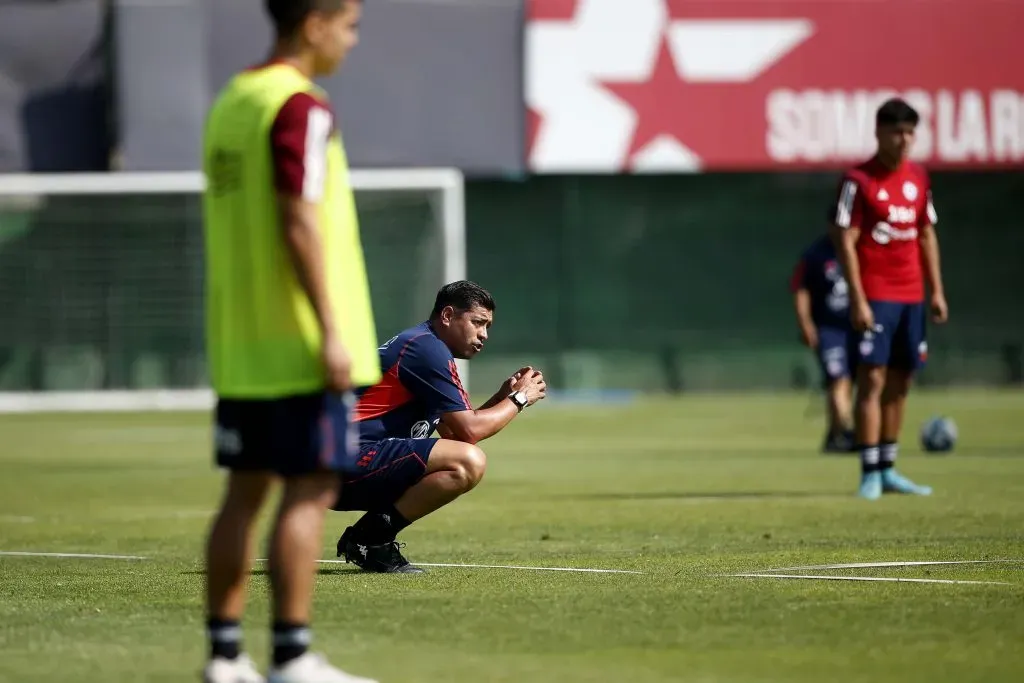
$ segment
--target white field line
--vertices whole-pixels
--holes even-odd
[[[609,569],[597,568],[581,568],[547,567],[504,565],[466,564],[430,563],[417,563],[423,566],[465,568],[509,569],[520,570],[566,572],[595,573],[622,574],[642,575],[645,572],[630,570]]]
[[[566,572],[591,573],[624,574],[642,575],[644,572],[628,570],[593,568],[540,567],[534,566],[502,565],[474,564],[432,563],[415,562],[416,566],[433,567],[466,568],[505,569],[539,571]],[[345,560],[319,560],[318,562],[324,564],[345,564]]]
[[[912,578],[881,577],[846,576],[838,575],[808,575],[765,573],[739,573],[726,575],[733,577],[760,578],[787,579],[826,580],[881,582],[914,583],[992,585],[1015,585],[1005,582],[960,580]]]
[[[99,559],[122,560],[147,560],[147,557],[128,555],[94,554],[72,553],[36,552],[14,551],[0,551],[0,556],[27,557],[73,558],[76,559]]]
[[[540,567],[520,566],[508,564],[454,564],[427,562],[418,562],[421,566],[434,567],[462,567],[486,569],[525,569],[535,571],[577,571],[587,573],[621,573],[642,574],[644,571],[634,571],[627,569],[597,569],[582,567]],[[137,555],[102,555],[87,553],[40,553],[17,551],[6,551],[0,550],[0,556],[13,557],[41,557],[110,560],[143,560],[148,558]],[[345,564],[345,560],[315,560],[320,564]],[[256,562],[266,562],[266,558],[258,558]]]
[[[868,562],[799,566],[758,570],[763,573],[793,571],[826,570],[870,568],[898,567],[977,564],[999,563],[1024,564],[1024,559],[1000,559],[996,560],[968,560],[946,561]]]
[[[595,568],[536,567],[530,566],[467,564],[434,563],[417,563],[423,566],[436,567],[471,568],[504,569],[563,572],[626,574],[640,575],[644,573],[639,571]],[[0,551],[0,556],[65,558],[84,559],[141,560],[149,559],[142,556],[74,553],[32,552],[24,551]],[[345,560],[318,560],[318,563],[327,564],[345,564]],[[258,558],[256,562],[266,562],[266,558]]]

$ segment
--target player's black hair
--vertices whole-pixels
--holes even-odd
[[[341,9],[347,1],[361,2],[363,0],[265,0],[265,8],[270,17],[279,36],[290,36],[295,33],[310,14],[317,11],[328,12]]]
[[[879,107],[876,113],[876,126],[904,124],[917,125],[920,117],[917,111],[905,101],[899,98],[894,98],[886,101]]]
[[[437,318],[445,307],[451,306],[458,311],[468,310],[475,306],[480,306],[492,312],[495,310],[495,302],[491,294],[479,285],[470,281],[462,280],[447,284],[438,291],[433,309],[431,313],[431,319]]]

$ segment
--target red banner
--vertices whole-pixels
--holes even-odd
[[[530,125],[528,159],[536,172],[646,172],[716,170],[838,168],[866,159],[874,152],[874,109],[887,98],[901,95],[922,115],[913,156],[931,168],[1005,168],[1024,164],[1024,0],[742,0],[727,2],[704,0],[530,0],[526,38],[526,95]]]

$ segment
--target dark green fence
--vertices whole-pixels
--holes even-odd
[[[810,354],[797,345],[787,281],[801,247],[822,231],[837,179],[835,175],[716,174],[691,176],[541,177],[521,181],[474,181],[467,186],[469,276],[494,291],[499,308],[490,346],[473,365],[473,385],[482,390],[525,362],[540,365],[560,388],[667,390],[782,388],[815,380]],[[205,384],[202,348],[202,245],[196,196],[131,196],[123,197],[67,197],[0,204],[0,390],[44,388],[190,387]],[[934,182],[952,320],[931,333],[931,363],[922,381],[945,384],[1020,384],[1024,338],[1024,178],[1008,174],[934,174]],[[423,195],[395,193],[360,196],[360,209],[381,338],[425,316],[441,276],[441,248],[434,207]]]
[[[504,182],[475,183],[469,195],[471,274],[493,289],[501,308],[492,351],[548,353],[548,365],[563,384],[664,389],[781,387],[813,379],[814,365],[798,344],[787,281],[801,249],[823,230],[839,177],[831,174],[721,174],[693,176],[543,177],[516,184]],[[931,365],[921,380],[934,383],[1019,383],[1024,324],[1024,176],[1004,174],[935,174],[934,183],[951,316],[949,325],[931,330]]]

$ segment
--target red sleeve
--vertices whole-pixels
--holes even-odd
[[[850,174],[846,174],[843,179],[839,189],[837,198],[832,211],[832,222],[841,228],[859,227],[862,217],[862,205],[863,201],[861,188],[857,178]]]
[[[297,93],[286,102],[278,113],[271,130],[271,142],[276,188],[279,192],[315,202],[321,200],[326,175],[327,145],[334,128],[334,116],[328,104],[309,93]]]
[[[794,293],[805,287],[806,263],[805,259],[801,258],[794,269],[790,281],[790,291]]]
[[[918,224],[920,228],[929,225],[936,225],[938,221],[938,217],[933,203],[930,177],[924,168],[920,169],[921,184],[924,189],[925,201],[924,211],[918,216]]]

